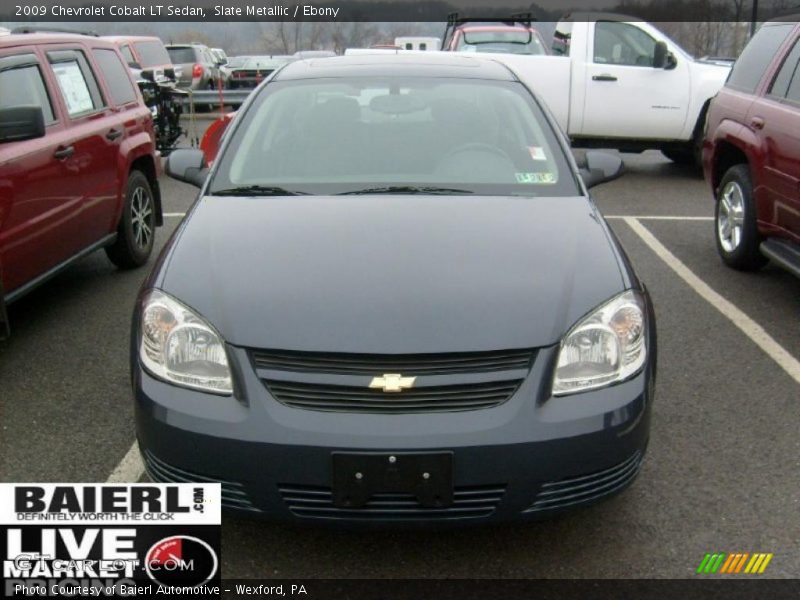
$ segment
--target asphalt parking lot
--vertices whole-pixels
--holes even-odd
[[[770,265],[758,274],[740,274],[724,267],[716,255],[711,220],[713,207],[706,184],[692,171],[676,166],[654,151],[626,157],[627,176],[595,189],[598,202],[652,294],[659,326],[659,370],[649,452],[640,476],[630,490],[602,504],[550,521],[513,526],[434,531],[336,531],[224,518],[222,571],[225,578],[542,577],[692,577],[705,552],[771,552],[775,555],[764,577],[800,577],[800,327],[800,281]],[[148,270],[117,272],[101,253],[95,253],[11,307],[12,338],[0,347],[1,480],[6,481],[95,481],[137,479],[142,468],[131,448],[134,438],[128,363],[129,326],[135,295]],[[194,199],[194,188],[166,179],[162,180],[167,225],[158,232],[157,245],[161,248]]]

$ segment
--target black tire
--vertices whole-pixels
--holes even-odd
[[[703,110],[695,127],[691,141],[687,143],[684,147],[671,147],[666,149],[662,149],[662,153],[668,158],[676,164],[695,167],[698,171],[702,170],[703,125],[706,117],[706,110]]]
[[[147,178],[141,171],[132,170],[127,180],[125,195],[125,201],[117,232],[117,238],[114,244],[106,248],[107,255],[113,264],[122,269],[130,269],[144,265],[148,260],[153,248],[155,229],[155,201],[150,184]]]
[[[758,270],[768,261],[760,252],[759,247],[762,240],[757,227],[756,213],[748,164],[740,164],[732,167],[726,172],[720,183],[716,199],[714,229],[717,248],[723,262],[732,268],[745,271]]]

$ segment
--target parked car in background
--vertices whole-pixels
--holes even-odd
[[[226,64],[220,66],[219,71],[223,81],[226,85],[230,78],[231,69],[241,67],[249,56],[234,56],[232,57],[228,57]]]
[[[6,35],[10,35],[10,30],[6,28],[2,27],[0,27],[0,36]]]
[[[430,51],[441,50],[441,39],[436,37],[412,36],[396,37],[393,45],[405,50]]]
[[[722,260],[731,267],[743,270],[757,269],[770,260],[800,276],[800,26],[800,14],[765,23],[748,44],[736,62],[725,86],[713,100],[709,110],[703,152],[704,172],[716,199],[715,222],[716,244]]]
[[[217,89],[217,79],[219,75],[219,68],[216,59],[207,46],[200,44],[172,44],[166,46],[171,62],[181,74],[178,80],[178,86],[184,89],[198,90]]]
[[[117,45],[130,68],[137,71],[147,70],[152,72],[156,81],[163,79],[180,79],[182,72],[174,66],[167,50],[160,38],[149,36],[103,36],[108,40]]]
[[[227,64],[228,60],[227,54],[223,49],[219,48],[210,48],[211,52],[217,61],[217,64],[221,66]]]
[[[152,252],[155,228],[162,223],[161,202],[157,175],[160,163],[155,152],[152,118],[116,45],[97,37],[51,33],[29,33],[0,36],[0,315],[6,306],[90,252],[103,247],[113,263],[122,268],[143,266]]]
[[[557,24],[552,45],[555,56],[541,55],[491,54],[492,58],[508,66],[544,100],[575,147],[594,148],[613,148],[630,152],[640,152],[646,149],[659,149],[676,162],[700,165],[700,150],[707,107],[710,100],[721,88],[729,72],[729,67],[695,60],[656,27],[631,17],[607,13],[580,13],[567,16]]]
[[[132,325],[131,365],[139,448],[152,480],[170,482],[223,481],[222,508],[248,516],[311,523],[460,524],[543,518],[601,500],[626,489],[638,475],[648,443],[656,377],[656,332],[651,299],[590,196],[589,187],[621,175],[620,157],[590,150],[578,165],[557,125],[530,90],[505,66],[483,58],[436,52],[400,53],[298,62],[285,66],[255,92],[233,120],[210,170],[200,149],[178,149],[166,160],[167,174],[200,187],[199,197],[139,293]]]
[[[292,56],[280,56],[250,56],[240,63],[237,61],[235,65],[229,66],[228,72],[227,87],[231,89],[248,89],[255,88],[259,84],[275,70],[284,65],[295,60]]]
[[[457,13],[449,15],[442,49],[449,51],[520,54],[527,55],[545,55],[551,53],[538,31],[532,25],[532,16],[528,13],[513,16],[507,19],[480,19],[459,17]]]

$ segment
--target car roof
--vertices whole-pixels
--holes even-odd
[[[20,46],[31,46],[47,44],[72,43],[89,43],[93,46],[98,47],[116,48],[113,43],[100,37],[78,34],[64,33],[39,32],[35,33],[22,33],[18,34],[14,33],[7,35],[0,36],[0,47],[6,48]]]
[[[161,39],[155,36],[141,36],[119,35],[113,35],[111,36],[102,36],[101,35],[102,39],[106,39],[111,41],[115,43],[119,43],[149,41],[157,41],[161,42]]]
[[[375,54],[361,54],[357,55],[307,59],[290,63],[278,73],[275,80],[296,80],[300,79],[389,76],[448,77],[452,78],[515,81],[516,77],[508,68],[496,61],[482,57],[476,58],[450,53],[423,53],[415,54],[395,52],[388,50],[376,50]]]

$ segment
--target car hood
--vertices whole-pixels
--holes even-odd
[[[205,197],[200,200],[174,238],[152,283],[207,318],[230,344],[273,349],[370,353],[411,353],[473,351],[539,347],[555,344],[583,314],[629,286],[622,261],[597,211],[586,198],[459,197],[443,196]]]

